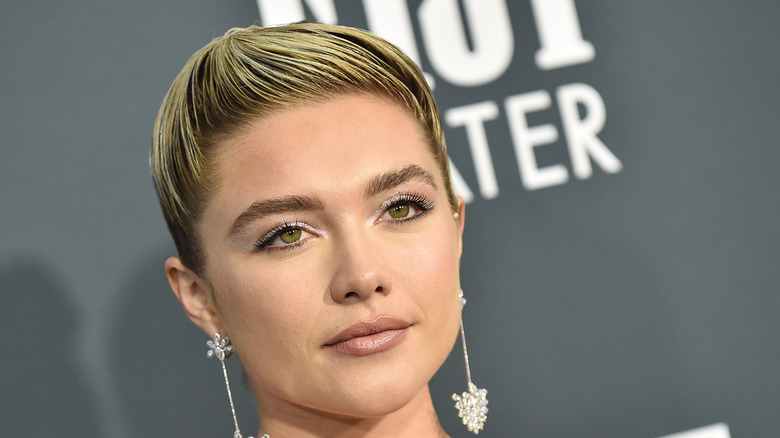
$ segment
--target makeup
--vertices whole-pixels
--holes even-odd
[[[362,321],[351,325],[339,333],[323,345],[323,349],[331,349],[338,353],[356,356],[364,356],[389,350],[401,342],[404,338],[408,329],[412,324],[403,320],[387,316],[381,316],[371,321]]]

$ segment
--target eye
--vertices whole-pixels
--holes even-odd
[[[287,244],[291,244],[299,241],[303,233],[302,229],[289,229],[279,234],[278,239]]]
[[[286,222],[276,227],[257,240],[254,245],[257,250],[283,250],[295,248],[302,244],[309,237],[313,235],[313,231],[307,225],[297,222],[292,223]]]
[[[400,194],[388,200],[383,204],[384,212],[379,220],[390,222],[403,222],[412,220],[418,218],[434,209],[434,204],[422,196],[414,194]]]
[[[402,219],[408,217],[410,213],[414,213],[416,209],[409,204],[397,204],[390,208],[387,212],[392,219]]]

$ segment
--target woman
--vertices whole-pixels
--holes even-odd
[[[446,436],[434,410],[428,382],[447,357],[457,336],[462,306],[458,275],[465,206],[452,190],[441,124],[433,97],[420,70],[394,46],[362,30],[304,22],[285,27],[233,29],[194,54],[170,88],[156,119],[151,164],[157,195],[180,257],[168,258],[165,268],[171,286],[190,319],[211,337],[209,353],[223,362],[233,349],[240,356],[256,399],[264,437]],[[486,410],[483,392],[470,385],[472,394],[455,396],[471,431],[480,431]],[[234,410],[235,436],[241,437]]]

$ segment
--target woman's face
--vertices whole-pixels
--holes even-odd
[[[458,277],[463,215],[452,214],[442,176],[415,120],[400,105],[385,99],[364,95],[349,95],[281,112],[259,120],[220,144],[214,160],[218,184],[199,224],[207,260],[205,274],[216,298],[215,318],[203,328],[229,336],[242,361],[261,407],[300,407],[356,417],[377,415],[394,411],[418,396],[451,350],[458,331],[461,308]]]

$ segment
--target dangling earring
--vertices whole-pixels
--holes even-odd
[[[488,401],[486,397],[487,389],[479,389],[476,385],[472,383],[465,337],[463,322],[461,317],[460,327],[468,387],[468,391],[461,394],[462,395],[453,394],[452,399],[456,402],[455,407],[458,411],[458,414],[466,428],[475,434],[482,430],[487,417],[488,408],[487,407]],[[466,304],[462,289],[459,294],[462,305]]]
[[[225,363],[225,359],[229,357],[232,354],[233,348],[228,337],[222,338],[219,333],[215,333],[213,341],[211,340],[207,341],[207,345],[209,349],[207,353],[207,358],[217,357],[220,361],[222,366],[223,374],[226,386],[235,427],[234,438],[243,438],[239,428],[231,390]],[[267,434],[260,438],[269,438]]]

